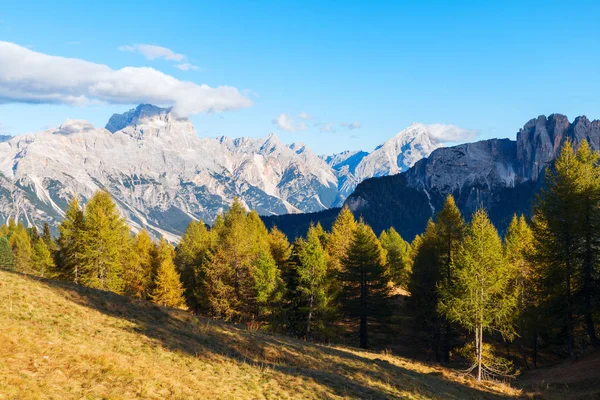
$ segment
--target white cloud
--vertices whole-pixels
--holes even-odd
[[[177,68],[183,71],[187,71],[192,70],[196,71],[199,70],[199,67],[191,64],[189,63],[183,63],[175,65],[175,68]]]
[[[13,43],[0,41],[0,103],[48,103],[78,105],[102,102],[120,104],[150,103],[160,105],[173,105],[175,112],[183,116],[193,114],[228,111],[252,106],[252,101],[240,93],[237,88],[228,86],[211,87],[207,85],[180,80],[149,67],[126,67],[116,70],[102,64],[98,64],[79,59],[53,56],[33,51]]]
[[[352,130],[361,128],[363,126],[357,121],[355,121],[351,123],[342,122],[340,125],[345,128]]]
[[[153,45],[143,44],[135,44],[131,46],[129,45],[119,47],[120,51],[139,53],[141,54],[149,60],[162,59],[173,61],[181,61],[185,59],[185,55],[173,52],[171,49],[165,47]]]
[[[478,136],[479,132],[478,130],[472,130],[461,128],[457,126],[448,124],[431,124],[426,126],[431,137],[432,137],[442,142],[455,142],[470,141],[474,139]]]
[[[309,114],[305,112],[301,112],[299,115],[299,119],[300,118],[304,120],[308,120],[312,119],[312,116]]]
[[[306,124],[303,122],[296,123],[293,117],[287,114],[283,113],[276,118],[272,120],[272,123],[276,125],[279,128],[288,132],[293,132],[306,130],[307,128]]]
[[[327,132],[332,133],[330,132],[335,132],[335,128],[333,123],[323,123],[319,122],[319,123],[314,124],[314,126],[318,127],[320,132]]]

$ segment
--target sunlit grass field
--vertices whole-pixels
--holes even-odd
[[[107,398],[111,399],[144,398],[158,399],[221,398],[227,399],[346,398],[376,399],[393,398],[419,399],[424,398],[453,399],[480,398],[498,399],[519,396],[521,392],[507,385],[490,383],[478,387],[474,381],[438,366],[421,363],[384,353],[368,352],[350,348],[320,345],[253,331],[246,327],[196,317],[184,311],[160,308],[149,303],[75,285],[25,276],[0,270],[0,398],[15,399],[44,398]]]

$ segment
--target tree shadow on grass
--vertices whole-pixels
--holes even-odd
[[[293,339],[249,331],[242,326],[196,317],[187,312],[159,307],[150,303],[107,292],[49,279],[33,278],[51,287],[59,288],[68,300],[98,311],[106,315],[124,319],[134,324],[134,330],[167,349],[210,360],[222,357],[276,371],[285,375],[310,380],[328,389],[330,393],[344,397],[367,399],[385,399],[402,397],[398,393],[409,395],[451,399],[505,399],[509,396],[467,386],[446,378],[442,373],[423,373],[396,365],[373,354],[373,358],[357,355],[351,351],[317,344],[309,344]]]

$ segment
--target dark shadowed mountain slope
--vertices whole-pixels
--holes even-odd
[[[553,114],[548,117],[542,116],[531,120],[518,132],[516,141],[505,139],[493,139],[434,150],[429,157],[419,161],[406,172],[391,176],[368,179],[359,184],[345,202],[357,217],[361,217],[378,232],[392,226],[407,240],[412,240],[416,234],[423,232],[428,219],[433,217],[443,204],[445,197],[449,194],[453,195],[460,210],[467,218],[479,207],[485,207],[494,223],[502,233],[505,229],[514,213],[530,214],[535,195],[543,185],[545,168],[556,158],[563,143],[569,138],[576,144],[587,139],[595,150],[600,150],[600,120],[591,121],[584,116],[578,117],[571,123],[565,115]],[[287,221],[285,216],[278,216],[278,227],[286,232],[298,232],[306,230],[307,225],[302,227]]]

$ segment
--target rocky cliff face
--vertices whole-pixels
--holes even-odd
[[[542,186],[545,168],[555,159],[565,141],[569,139],[576,145],[586,139],[595,150],[600,150],[600,121],[590,121],[585,116],[577,117],[571,124],[566,116],[554,113],[548,117],[542,116],[531,120],[518,132],[516,141],[505,139],[493,139],[434,150],[428,158],[422,159],[406,172],[399,175],[376,179],[369,179],[359,184],[354,193],[345,202],[357,215],[361,215],[378,230],[393,226],[409,240],[423,231],[427,222],[442,206],[446,196],[452,194],[463,214],[468,217],[479,207],[485,207],[498,228],[503,232],[514,213],[529,213],[536,192]],[[420,207],[421,202],[425,202],[428,207]]]
[[[46,221],[54,225],[61,219],[69,199],[74,195],[80,196],[84,202],[97,190],[104,189],[110,192],[134,229],[147,228],[156,236],[163,235],[174,241],[192,219],[199,219],[209,223],[237,196],[250,208],[264,215],[315,212],[340,204],[363,178],[391,173],[408,167],[399,162],[399,152],[406,148],[411,164],[430,151],[431,147],[423,146],[413,152],[418,143],[414,137],[395,137],[391,141],[402,141],[403,146],[382,145],[386,150],[385,157],[379,158],[377,150],[370,154],[363,152],[319,158],[304,144],[285,145],[273,134],[261,139],[245,138],[198,138],[190,121],[173,114],[171,110],[148,105],[140,105],[135,109],[111,117],[105,128],[98,129],[88,122],[68,120],[59,127],[35,134],[23,135],[0,142],[0,221],[14,217],[39,226]],[[356,172],[368,156],[372,156],[367,166],[363,166],[360,173]],[[427,141],[426,133],[421,132],[419,141]]]
[[[542,116],[531,120],[517,133],[517,155],[520,169],[517,173],[528,179],[537,180],[547,164],[555,158],[566,138],[570,138],[576,144],[586,139],[594,149],[600,149],[600,120],[591,121],[585,116],[577,117],[571,124],[566,116],[559,114],[553,114],[548,117]]]

